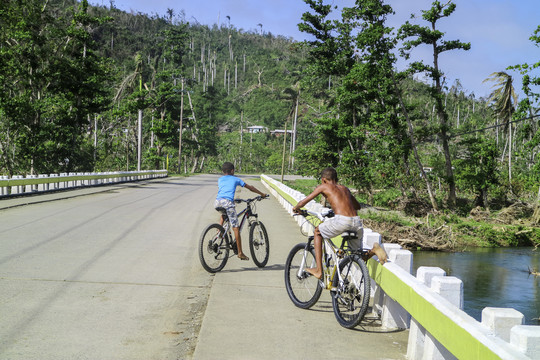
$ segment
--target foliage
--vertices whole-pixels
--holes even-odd
[[[185,14],[147,14],[122,12],[113,5],[89,6],[85,0],[23,0],[2,2],[0,10],[0,172],[7,175],[80,171],[136,170],[138,147],[141,143],[142,168],[169,167],[169,171],[182,173],[217,172],[224,161],[233,161],[239,172],[316,175],[326,166],[336,166],[341,181],[350,186],[361,201],[372,206],[426,205],[446,216],[465,216],[476,204],[495,210],[521,199],[534,200],[540,180],[538,113],[538,64],[516,65],[507,69],[521,71],[526,99],[512,99],[511,73],[496,72],[494,80],[505,80],[496,90],[504,97],[477,98],[458,82],[446,84],[437,60],[449,50],[468,50],[470,44],[448,39],[437,27],[440,19],[451,19],[455,3],[434,1],[429,9],[394,30],[385,23],[395,11],[382,0],[360,0],[336,13],[337,7],[324,0],[305,0],[310,10],[299,19],[299,29],[310,35],[310,40],[302,43],[261,31],[243,31],[231,23],[208,25],[187,22]],[[417,47],[426,45],[434,49],[434,64],[420,62],[414,57]],[[410,60],[409,72],[399,73],[395,71],[400,38],[403,58]],[[295,129],[295,141],[272,132]],[[142,137],[138,139],[138,114],[142,114]],[[260,125],[266,131],[254,134],[247,128]],[[538,45],[539,27],[529,39]]]

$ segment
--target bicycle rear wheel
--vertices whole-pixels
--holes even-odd
[[[223,269],[227,262],[229,257],[229,247],[226,239],[227,235],[223,227],[217,223],[210,225],[203,230],[199,243],[199,257],[201,264],[205,270],[211,273],[217,272]]]
[[[332,303],[335,316],[339,324],[346,328],[353,328],[359,324],[367,312],[370,296],[370,279],[368,271],[364,261],[359,257],[355,255],[347,257],[340,262],[339,267],[342,280],[340,284],[338,272],[335,273],[333,280],[333,286],[336,290],[332,293]]]
[[[264,267],[267,263],[269,258],[269,242],[267,232],[265,227],[262,222],[256,221],[251,224],[250,228],[249,243],[250,250],[254,263],[260,268]]]
[[[285,265],[285,285],[289,296],[294,305],[304,309],[308,309],[316,303],[320,297],[322,292],[322,288],[319,284],[319,280],[310,274],[304,271],[305,268],[315,267],[315,255],[313,245],[308,248],[306,243],[299,243],[293,247],[288,256]]]

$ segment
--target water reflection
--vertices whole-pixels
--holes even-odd
[[[523,313],[526,325],[540,325],[540,321],[536,320],[540,317],[540,277],[529,274],[528,268],[540,270],[540,250],[535,251],[531,248],[505,248],[503,249],[481,249],[459,253],[421,252],[414,252],[413,274],[416,275],[417,268],[421,266],[433,266],[443,268],[448,276],[454,276],[460,278],[464,284],[464,311],[480,322],[482,309],[486,307],[500,307],[513,308]]]

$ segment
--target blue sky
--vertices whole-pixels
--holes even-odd
[[[528,39],[540,24],[540,0],[455,0],[457,10],[448,18],[441,20],[439,29],[446,33],[446,40],[459,40],[471,43],[471,51],[453,51],[441,55],[440,65],[447,78],[446,84],[450,87],[458,78],[467,94],[474,93],[477,98],[489,95],[492,84],[482,82],[494,72],[504,71],[507,66],[524,63],[534,63],[540,61],[540,48],[536,46]],[[263,31],[300,40],[306,39],[306,35],[298,31],[297,25],[303,12],[308,11],[309,7],[301,0],[151,0],[113,0],[115,7],[127,11],[164,15],[169,7],[177,14],[184,12],[186,21],[210,25],[217,23],[228,24],[228,15],[232,25],[239,29],[259,31],[261,23]],[[387,0],[386,3],[392,6],[396,14],[388,19],[388,25],[397,28],[414,13],[420,15],[420,10],[430,9],[432,0]],[[427,46],[412,52],[411,60],[423,59],[431,62],[430,50]],[[328,0],[324,3],[331,3],[340,7],[354,5],[354,0]],[[514,85],[518,90],[522,85],[518,72],[508,72],[515,77]],[[109,6],[111,0],[90,0],[91,3]],[[400,60],[397,67],[402,68],[406,65]],[[417,20],[419,24],[427,25]]]

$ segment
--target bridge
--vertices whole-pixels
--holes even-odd
[[[198,238],[204,226],[218,219],[213,204],[217,188],[217,175],[202,175],[184,178],[173,177],[90,187],[26,197],[12,197],[0,200],[0,359],[255,359],[303,359],[308,358],[405,359],[407,331],[383,330],[375,319],[353,331],[342,328],[335,320],[329,295],[324,294],[316,307],[309,311],[298,309],[290,301],[284,288],[283,267],[288,252],[293,245],[304,240],[296,224],[274,198],[258,203],[258,211],[268,230],[271,243],[269,265],[259,270],[251,261],[245,262],[232,258],[222,272],[212,276],[203,270],[197,255]],[[255,187],[264,188],[258,177],[247,180]],[[243,189],[238,196],[249,196],[250,191]]]
[[[317,358],[392,359],[422,358],[417,343],[425,343],[426,333],[423,319],[410,318],[401,306],[379,296],[367,317],[356,330],[345,330],[335,320],[327,291],[312,310],[297,309],[289,300],[283,285],[283,266],[289,250],[294,244],[304,241],[295,222],[284,210],[297,194],[284,191],[280,184],[267,177],[249,177],[249,182],[260,189],[265,186],[273,192],[274,198],[258,204],[258,211],[268,230],[271,245],[270,260],[265,269],[259,269],[252,263],[231,259],[223,271],[215,275],[207,274],[199,264],[197,253],[198,236],[205,225],[216,220],[213,202],[217,188],[217,175],[202,175],[185,178],[162,178],[97,186],[78,186],[77,190],[44,193],[38,196],[8,197],[0,202],[0,359],[236,359]],[[475,334],[485,342],[494,341],[496,345],[492,358],[528,359],[527,351],[534,351],[534,337],[527,337],[529,344],[522,350],[510,347],[510,341],[489,338],[489,330]],[[392,249],[393,263],[383,267],[370,260],[370,270],[380,285],[378,293],[383,293],[385,279],[398,272],[402,250]],[[419,288],[418,283],[399,288],[402,293],[408,288]],[[452,354],[432,352],[441,358],[451,358]],[[237,195],[247,197],[252,193],[244,189]],[[470,353],[466,358],[480,358],[478,353]],[[433,279],[440,275],[427,273],[426,278]]]

